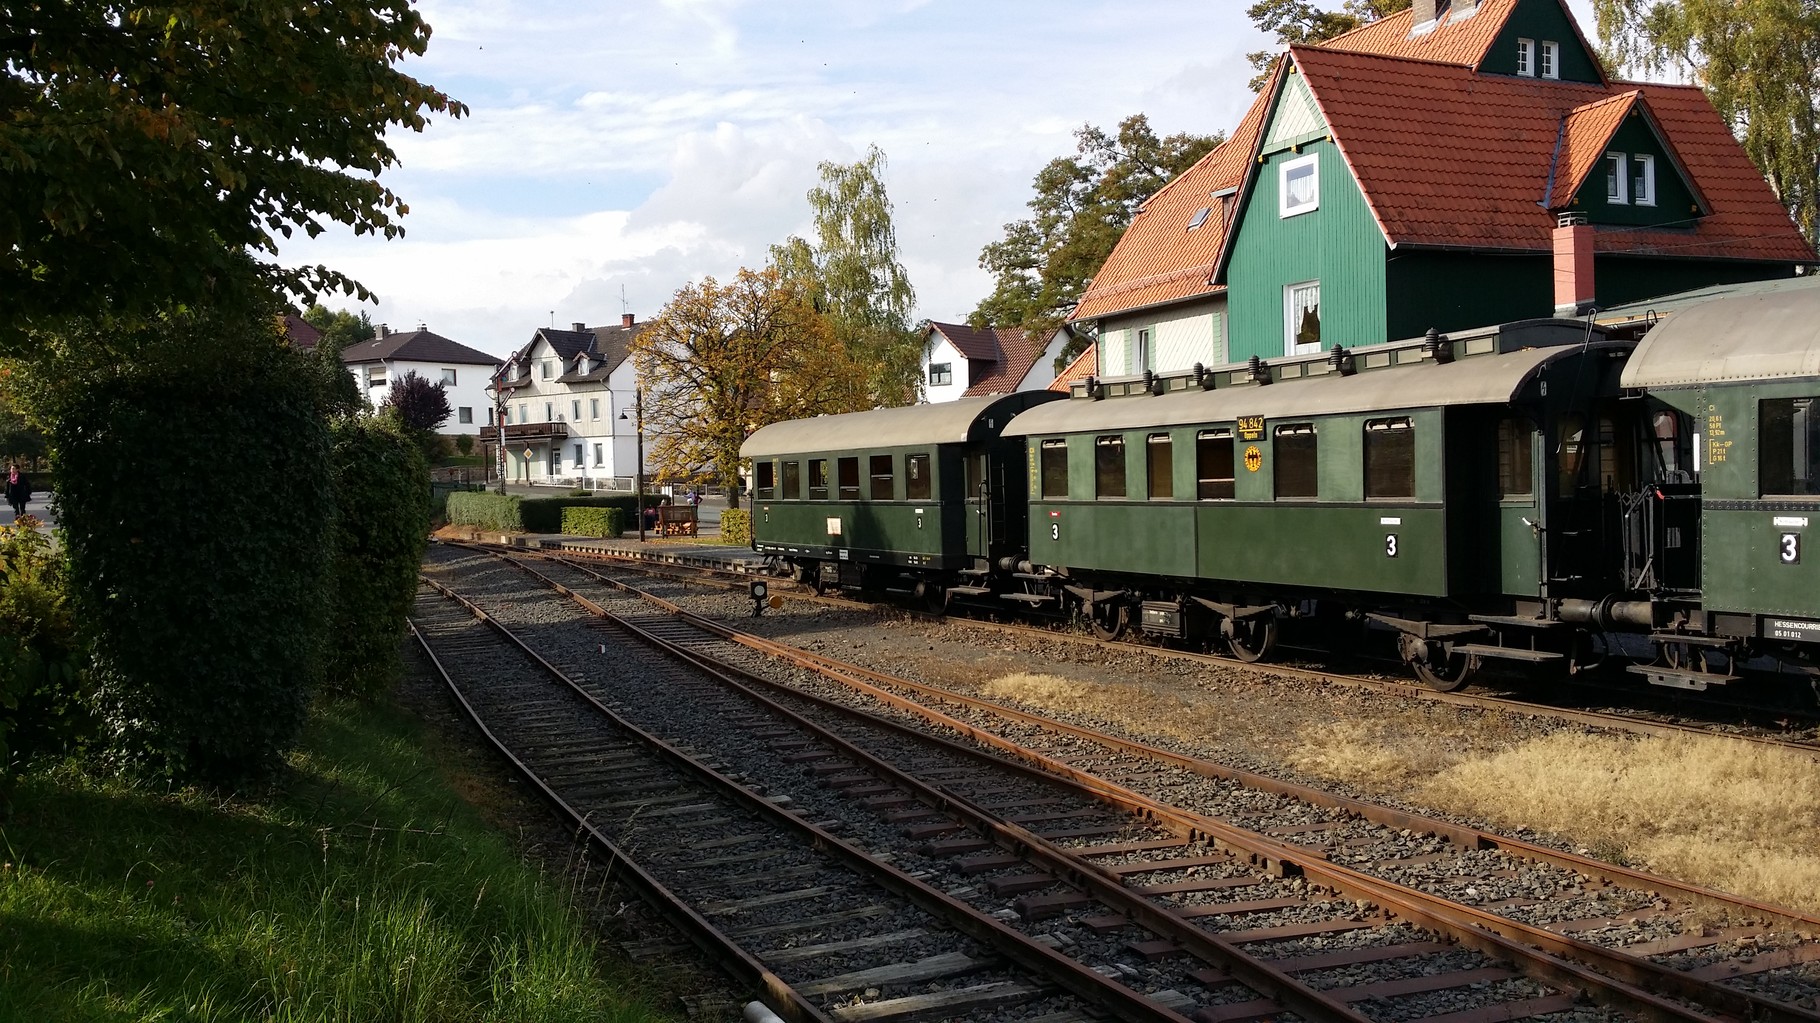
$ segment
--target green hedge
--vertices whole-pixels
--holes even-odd
[[[521,507],[523,531],[535,533],[548,533],[567,532],[562,527],[564,508],[609,508],[622,510],[628,523],[636,522],[636,495],[615,495],[610,496],[577,497],[567,496],[540,498],[522,498]],[[645,501],[647,507],[662,503],[668,499],[647,493]]]
[[[325,640],[334,497],[330,490],[329,441],[313,385],[293,354],[261,343],[250,325],[216,322],[201,314],[172,322],[165,352],[183,353],[196,332],[246,341],[159,365],[134,365],[99,379],[70,380],[69,400],[52,414],[62,530],[78,618],[92,635],[97,705],[115,762],[150,773],[234,786],[274,770],[301,731],[311,691],[320,682]],[[121,466],[131,466],[130,485],[122,485]]]
[[[500,531],[521,531],[525,529],[521,509],[524,499],[515,495],[502,495],[490,492],[459,492],[448,495],[446,510],[448,523]]]
[[[749,545],[752,541],[751,513],[745,509],[730,508],[723,511],[720,516],[720,536],[723,542],[729,544]]]
[[[335,546],[330,626],[334,641],[327,647],[326,684],[349,694],[371,696],[384,692],[400,673],[400,642],[414,597],[431,514],[430,492],[423,482],[429,468],[418,443],[380,416],[345,420],[333,426],[331,456],[336,509]]]
[[[565,507],[562,511],[560,532],[564,534],[595,537],[617,537],[624,531],[625,523],[634,516],[618,508],[576,507]]]

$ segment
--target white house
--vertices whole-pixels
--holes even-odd
[[[501,362],[498,358],[420,328],[409,332],[394,332],[381,323],[372,340],[351,345],[342,352],[341,359],[355,379],[358,390],[374,408],[382,404],[392,383],[413,371],[433,384],[443,383],[452,415],[437,431],[449,435],[479,435],[489,424],[492,405],[486,389]]]
[[[929,322],[925,331],[925,398],[934,404],[964,397],[1045,389],[1056,377],[1055,361],[1071,336],[1064,327],[1037,338],[1029,337],[1022,329],[978,329],[967,325]]]
[[[566,482],[586,486],[633,478],[636,472],[637,422],[635,365],[628,355],[630,341],[648,325],[636,323],[633,314],[624,314],[621,324],[591,328],[577,321],[569,330],[542,328],[499,369],[498,394],[507,460],[507,479],[532,483]],[[489,455],[496,451],[497,439],[487,437]]]

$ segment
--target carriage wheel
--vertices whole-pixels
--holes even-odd
[[[1273,650],[1277,640],[1277,622],[1274,614],[1266,614],[1251,618],[1226,621],[1224,630],[1228,647],[1233,657],[1248,663],[1256,662],[1264,658]]]
[[[1475,665],[1473,659],[1464,654],[1450,653],[1442,644],[1430,642],[1423,644],[1426,649],[1418,656],[1410,659],[1410,665],[1418,679],[1430,688],[1440,692],[1452,692],[1462,688],[1469,683]]]
[[[1105,641],[1113,641],[1119,639],[1126,631],[1130,622],[1130,606],[1122,601],[1112,601],[1086,604],[1085,609],[1093,634],[1098,638]]]

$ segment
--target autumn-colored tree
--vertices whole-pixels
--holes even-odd
[[[424,53],[431,30],[409,0],[341,0],[309,4],[246,3],[241,0],[167,0],[161,3],[69,0],[55,3],[0,3],[0,226],[0,353],[22,353],[32,346],[26,332],[68,315],[141,320],[174,307],[218,303],[226,286],[306,294],[334,288],[365,294],[352,280],[324,267],[287,268],[263,261],[252,276],[241,271],[244,252],[275,253],[277,236],[320,233],[326,220],[393,238],[407,207],[374,177],[397,160],[385,134],[394,125],[421,131],[429,111],[461,116],[464,106],[396,69],[401,58]]]
[[[1309,44],[1322,42],[1410,7],[1412,0],[1346,0],[1338,10],[1329,11],[1305,0],[1258,0],[1247,9],[1247,16],[1263,31],[1274,34],[1278,49],[1248,53],[1247,58],[1258,73],[1249,82],[1252,92],[1261,91],[1269,81],[1270,71],[1284,47],[1294,44]]]
[[[1598,31],[1606,45],[1605,58],[1632,73],[1691,72],[1810,242],[1820,240],[1820,5],[1806,0],[1594,0]]]
[[[831,318],[816,310],[808,285],[773,267],[760,271],[742,268],[733,281],[723,286],[712,278],[683,288],[630,344],[641,382],[646,436],[655,438],[649,453],[659,481],[695,480],[705,472],[729,487],[738,479],[738,451],[749,431],[776,421],[871,407],[864,368],[855,362],[837,338]]]
[[[884,187],[885,154],[873,145],[863,159],[851,164],[820,163],[821,183],[807,193],[815,228],[815,244],[793,237],[772,249],[771,262],[785,277],[803,283],[817,308],[825,313],[855,364],[866,367],[867,385],[875,404],[890,406],[914,403],[920,395],[922,340],[911,320],[915,292],[898,257],[891,203]]]
[[[1052,160],[1034,178],[1035,196],[1027,203],[1033,218],[1005,224],[1005,237],[984,247],[979,264],[995,276],[995,289],[968,317],[974,327],[1020,327],[1035,335],[1045,334],[1064,322],[1146,199],[1217,146],[1224,136],[1177,134],[1158,139],[1143,113],[1124,118],[1113,135],[1089,124],[1076,131],[1076,155]],[[1057,369],[1073,358],[1088,341],[1084,335],[1072,340]]]

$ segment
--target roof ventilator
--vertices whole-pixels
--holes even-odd
[[[1156,374],[1153,370],[1147,369],[1144,372],[1144,390],[1152,395],[1159,396],[1167,392],[1168,387],[1167,380]]]
[[[1213,390],[1216,385],[1216,374],[1210,371],[1202,363],[1196,363],[1194,367],[1194,382],[1201,390]]]
[[[1273,379],[1271,375],[1268,363],[1254,355],[1249,358],[1247,372],[1249,380],[1260,385],[1269,385]]]
[[[1084,381],[1086,397],[1096,401],[1101,400],[1106,396],[1105,387],[1096,377],[1089,375]]]
[[[1426,332],[1421,351],[1431,358],[1438,364],[1447,364],[1452,362],[1454,358],[1452,341],[1447,335],[1441,334],[1433,326]]]
[[[1327,360],[1330,366],[1342,376],[1353,376],[1357,371],[1355,357],[1341,345],[1335,344],[1331,350]]]

